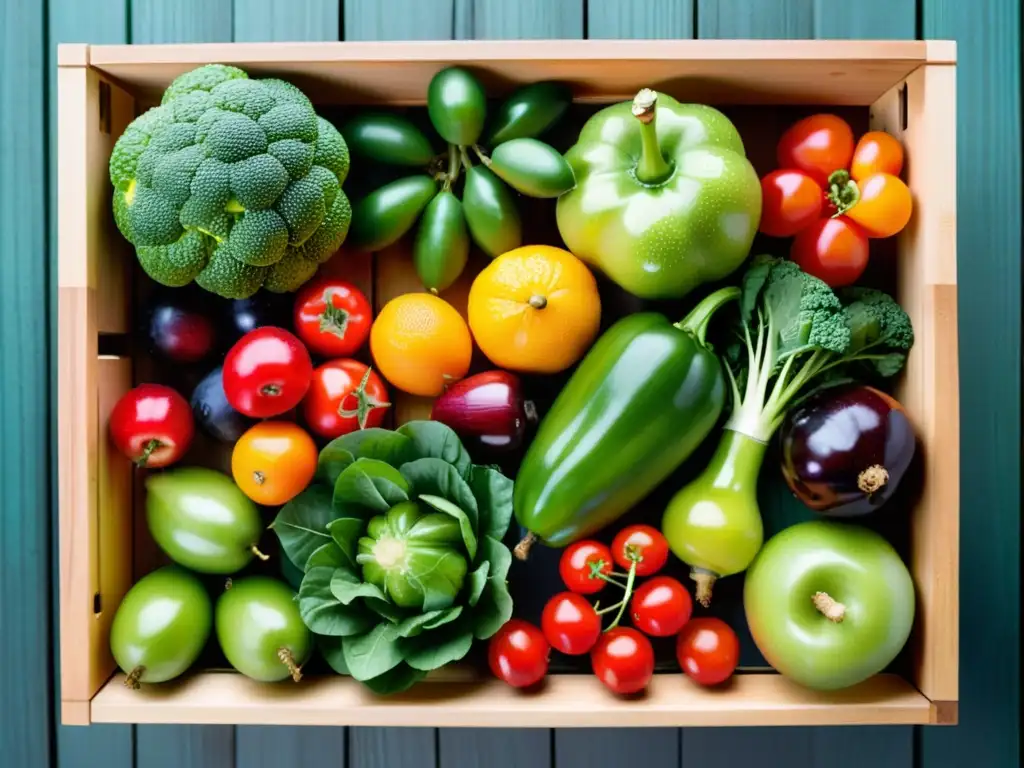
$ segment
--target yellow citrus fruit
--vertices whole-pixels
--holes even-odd
[[[547,245],[529,245],[514,249],[494,259],[474,280],[468,300],[468,322],[474,338],[483,353],[497,366],[510,370],[531,373],[554,373],[564,370],[581,358],[598,333],[600,320],[600,301],[596,280],[585,264],[567,250]]]
[[[446,385],[465,376],[470,366],[472,355],[472,339],[465,320],[452,306],[439,297],[426,293],[409,293],[394,298],[383,307],[371,327],[370,348],[377,370],[394,386],[410,394],[425,396],[439,396]]]

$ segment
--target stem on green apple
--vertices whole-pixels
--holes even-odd
[[[706,569],[695,567],[691,569],[690,577],[694,580],[696,587],[696,598],[699,603],[706,608],[710,605],[714,583],[717,579],[717,575],[711,571]]]
[[[845,616],[846,609],[845,605],[835,600],[825,592],[817,592],[812,596],[812,601],[817,610],[822,613],[825,617],[834,623],[838,623],[842,622]]]

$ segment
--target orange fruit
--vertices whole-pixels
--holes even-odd
[[[267,420],[254,425],[239,438],[232,451],[231,468],[235,482],[245,495],[258,504],[266,506],[277,506],[285,504],[306,488],[312,480],[317,467],[318,450],[310,435],[295,423],[277,420]]]
[[[567,250],[547,245],[529,245],[514,249],[496,258],[478,274],[471,287],[468,304],[468,319],[471,332],[482,352],[497,366],[509,370],[531,373],[554,373],[564,370],[581,358],[598,334],[600,319],[600,301],[596,280],[585,264]]]
[[[439,396],[447,384],[464,377],[469,370],[473,350],[470,332],[463,317],[447,301],[428,293],[409,293],[394,298],[381,309],[371,328],[370,347],[376,369],[394,386],[410,394],[425,396]]]

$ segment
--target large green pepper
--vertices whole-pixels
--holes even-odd
[[[737,287],[721,288],[701,301],[684,320],[674,325],[660,313],[647,312],[628,315],[610,327],[587,354],[546,415],[521,464],[514,486],[514,510],[517,522],[529,532],[516,554],[523,558],[535,538],[552,547],[562,547],[605,527],[640,501],[685,460],[713,429],[725,404],[726,384],[720,360],[704,341],[711,316],[724,304],[740,296]]]
[[[733,272],[747,257],[759,223],[762,201],[759,177],[747,158],[739,132],[725,115],[708,105],[682,104],[666,95],[643,88],[632,103],[623,102],[601,109],[586,122],[575,145],[565,154],[575,174],[576,187],[562,195],[557,202],[557,224],[568,249],[634,295],[649,299],[682,297],[701,284],[721,279]]]

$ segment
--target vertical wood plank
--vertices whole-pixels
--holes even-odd
[[[917,0],[858,0],[854,3],[838,2],[831,0],[815,0],[813,11],[813,37],[821,39],[914,39],[916,34]]]
[[[410,729],[363,727],[349,729],[348,764],[350,768],[437,768],[439,764],[437,759],[436,742],[437,730],[433,728],[414,728]]]
[[[761,768],[817,768],[813,751],[813,728],[787,727],[716,728],[683,729],[681,768],[731,768],[742,765],[756,765]],[[912,768],[908,765],[901,768]]]
[[[961,476],[971,480],[964,488],[962,504],[968,524],[961,525],[960,631],[961,635],[959,725],[954,728],[926,728],[920,734],[918,764],[926,768],[952,768],[956,766],[1015,766],[1020,764],[1020,646],[1021,342],[1021,4],[1016,0],[992,0],[986,3],[964,3],[953,0],[923,0],[923,37],[958,40],[957,170],[958,203],[961,454]]]
[[[591,39],[613,39],[620,38],[653,39],[661,38],[678,39],[692,38],[694,34],[694,0],[647,0],[641,3],[625,3],[620,0],[587,0],[587,37]]]
[[[639,730],[635,729],[558,729],[555,734],[555,768],[590,768],[597,765],[640,766],[647,768],[677,768],[680,764],[680,729],[659,728]]]
[[[813,36],[814,0],[699,0],[697,19],[698,38],[759,39],[784,39],[809,38]]]
[[[479,766],[529,766],[533,768],[553,768],[551,757],[552,745],[550,729],[517,729],[497,728],[475,729],[448,729],[439,730],[438,765],[444,768],[469,768]]]
[[[234,41],[239,42],[278,41],[322,41],[338,40],[340,31],[340,0],[303,0],[299,3],[292,0],[247,0],[244,4],[235,2],[233,17]]]
[[[131,43],[207,42],[230,41],[232,37],[232,0],[131,0]],[[234,764],[235,728],[231,726],[165,726],[141,725],[136,727],[136,768],[226,768]]]
[[[875,726],[871,727],[821,727],[813,729],[813,761],[808,768],[862,768],[867,765],[873,768],[910,768],[914,767],[914,728],[902,726]],[[918,764],[925,768],[932,768],[926,764]]]
[[[453,38],[453,21],[456,0],[361,0],[347,0],[344,4],[344,40],[444,40]]]
[[[7,181],[0,189],[0,380],[5,394],[0,404],[0,487],[4,487],[0,531],[0,653],[6,662],[0,670],[0,754],[6,765],[47,765],[51,758],[50,739],[53,720],[50,647],[49,582],[50,553],[47,514],[51,479],[47,438],[48,394],[47,325],[44,314],[47,306],[46,121],[46,16],[42,3],[4,3],[0,26],[0,177]]]
[[[235,762],[236,768],[279,768],[283,766],[329,768],[343,768],[346,764],[346,729],[330,727],[302,727],[238,726],[237,730]]]
[[[584,34],[583,0],[562,0],[555,2],[548,0],[517,0],[513,3],[506,0],[473,0],[472,4],[464,0],[457,0],[457,4],[464,8],[471,8],[472,23],[466,36],[475,39],[549,39],[582,38]]]

